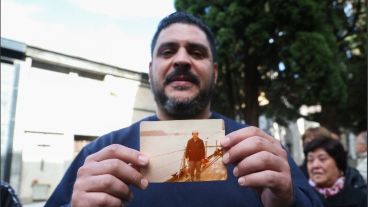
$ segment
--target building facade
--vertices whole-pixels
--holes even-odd
[[[43,200],[47,199],[78,152],[85,144],[98,137],[113,130],[123,128],[140,119],[155,112],[155,103],[149,86],[147,73],[141,73],[81,58],[42,49],[7,39],[1,37],[1,171],[1,179],[9,182],[24,202],[35,200]]]

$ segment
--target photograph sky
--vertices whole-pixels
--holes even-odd
[[[130,70],[142,72],[148,72],[148,66],[150,59],[150,42],[159,21],[165,16],[175,11],[174,6],[174,0],[162,0],[158,1],[140,0],[131,1],[127,0],[55,0],[51,1],[47,0],[1,0],[1,37],[21,42],[28,45],[69,55],[80,57],[99,62],[124,68]]]

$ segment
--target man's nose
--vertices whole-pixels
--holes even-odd
[[[190,56],[185,49],[186,48],[180,48],[174,58],[174,67],[177,68],[190,69]]]

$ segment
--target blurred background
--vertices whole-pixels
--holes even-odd
[[[328,1],[306,0],[295,1],[289,0],[225,1],[163,0],[158,1],[92,0],[59,0],[55,1],[37,0],[1,0],[1,179],[11,184],[24,204],[45,201],[54,189],[72,160],[85,144],[110,131],[125,127],[138,120],[155,112],[155,104],[148,83],[148,66],[150,59],[150,41],[160,19],[177,10],[184,10],[202,17],[209,25],[215,34],[218,46],[219,80],[212,103],[213,110],[250,125],[258,126],[282,142],[299,165],[304,160],[301,136],[308,127],[324,126],[338,136],[349,154],[350,162],[353,166],[356,158],[354,138],[359,132],[367,129],[367,2],[363,0],[336,0]]]

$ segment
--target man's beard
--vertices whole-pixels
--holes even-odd
[[[199,81],[195,75],[186,70],[175,70],[165,78],[164,83],[162,88],[154,82],[151,83],[152,90],[158,107],[171,117],[175,119],[188,119],[196,117],[200,113],[204,111],[209,104],[211,99],[214,87],[214,75],[212,75],[210,82],[207,87],[208,88],[201,89],[197,95],[193,97],[189,97],[185,99],[180,99],[173,97],[169,97],[165,94],[164,87],[168,84],[173,81],[178,77],[185,77],[186,80],[195,84],[199,87]]]

